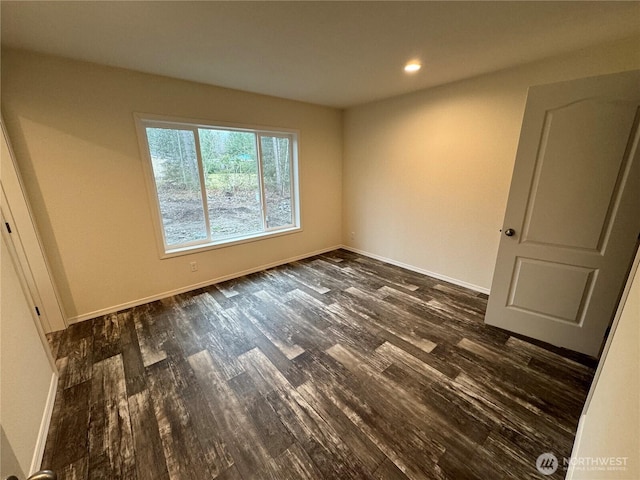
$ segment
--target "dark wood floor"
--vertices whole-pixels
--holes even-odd
[[[77,324],[50,338],[61,376],[42,467],[57,469],[60,479],[234,479],[495,479],[564,478],[562,468],[552,477],[541,477],[534,464],[540,453],[552,452],[559,458],[570,456],[576,426],[595,367],[580,356],[563,355],[482,324],[486,296],[342,250],[337,251],[129,310]]]

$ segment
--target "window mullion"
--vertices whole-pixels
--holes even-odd
[[[196,152],[200,182],[202,201],[204,212],[204,217],[207,237],[207,241],[212,241],[211,227],[210,223],[209,214],[207,192],[205,178],[204,164],[201,151],[199,133],[197,128],[193,128]]]
[[[260,192],[260,197],[263,227],[263,231],[269,230],[268,229],[266,206],[266,202],[264,182],[263,173],[263,162],[262,157],[261,138],[262,138],[260,133],[255,133],[256,143],[256,147],[258,166],[258,176]]]
[[[298,211],[297,212],[298,207],[297,194],[296,190],[297,182],[294,181],[294,176],[298,177],[294,172],[295,165],[294,164],[294,140],[291,136],[287,136],[288,140],[289,180],[289,193],[291,201],[291,224],[297,225]]]

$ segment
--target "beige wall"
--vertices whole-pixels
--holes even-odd
[[[615,480],[620,479],[637,480],[640,476],[640,279],[640,275],[636,271],[629,290],[604,360],[600,366],[600,372],[596,382],[592,387],[592,395],[585,414],[582,419],[572,455],[573,461],[568,479],[573,480],[602,479]],[[594,462],[605,461],[613,457],[622,469],[613,471],[599,470],[606,467],[594,465]],[[636,269],[640,259],[640,253],[636,260]]]
[[[345,113],[343,185],[343,239],[348,246],[485,291],[490,288],[520,129],[528,86],[640,68],[640,37],[428,90],[349,109]],[[429,75],[428,60],[421,74]]]
[[[640,67],[639,37],[581,52],[347,110],[344,115],[338,110],[128,71],[16,51],[2,52],[2,110],[67,315],[72,318],[86,318],[109,310],[344,243],[350,247],[485,291],[489,291],[528,86]],[[163,260],[159,260],[132,113],[139,112],[299,129],[303,233]],[[191,273],[188,262],[196,259],[200,271]]]
[[[108,310],[277,262],[341,244],[342,172],[342,113],[338,110],[134,72],[17,51],[2,51],[2,108],[5,121],[67,316],[72,319],[87,318]],[[133,112],[140,112],[199,119],[299,129],[299,156],[302,232],[270,239],[173,258],[160,260],[156,244],[133,117]],[[191,273],[188,262],[196,260],[200,270]]]

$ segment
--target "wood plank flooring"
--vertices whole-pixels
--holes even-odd
[[[552,451],[558,458],[569,457],[578,420],[594,371],[594,360],[518,338],[483,324],[486,296],[362,256],[341,250],[78,324],[49,337],[61,376],[42,467],[57,470],[60,480],[315,479],[543,479],[534,465],[539,454]],[[561,467],[554,475],[546,478],[565,478]]]

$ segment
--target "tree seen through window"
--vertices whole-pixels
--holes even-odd
[[[292,134],[211,128],[181,128],[173,126],[149,126],[145,129],[162,223],[165,245],[170,247],[234,239],[294,226],[294,205],[292,201]]]

